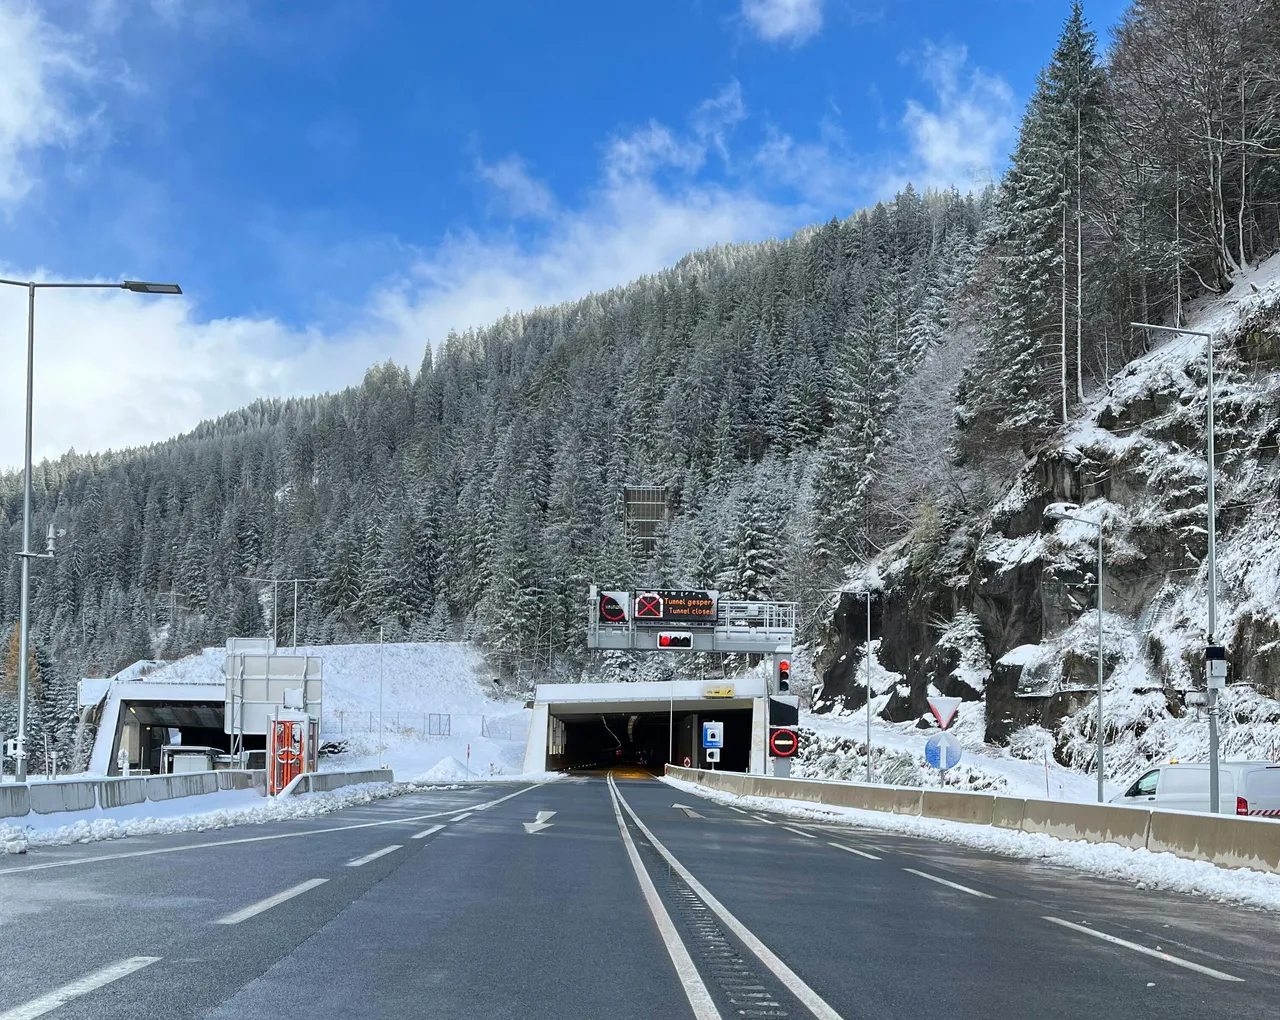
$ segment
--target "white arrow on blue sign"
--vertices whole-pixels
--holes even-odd
[[[929,738],[925,746],[925,759],[930,766],[937,769],[944,770],[954,767],[960,762],[962,755],[962,748],[958,741],[947,733],[941,732]]]

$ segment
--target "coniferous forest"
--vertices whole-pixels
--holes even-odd
[[[669,270],[569,304],[526,312],[442,338],[424,336],[422,366],[375,365],[359,385],[337,394],[257,403],[159,445],[107,454],[72,454],[35,468],[36,530],[66,528],[56,560],[33,568],[34,733],[65,743],[74,717],[74,679],[111,672],[141,658],[172,658],[237,634],[293,631],[292,586],[280,586],[276,622],[270,586],[246,578],[324,578],[301,587],[296,628],[308,644],[356,640],[468,638],[483,644],[505,677],[580,673],[586,587],[661,583],[715,587],[738,596],[798,600],[805,627],[817,627],[848,570],[912,531],[943,535],[996,500],[1013,471],[1150,340],[1127,325],[1134,320],[1174,323],[1192,299],[1217,292],[1280,246],[1280,5],[1273,0],[1150,0],[1133,4],[1104,44],[1074,4],[1030,98],[1004,179],[981,193],[914,191],[780,240],[694,252]],[[0,475],[0,618],[5,624],[0,730],[10,729],[17,654],[9,635],[18,614],[22,478]],[[672,514],[651,554],[627,536],[621,499],[624,485],[666,486]]]

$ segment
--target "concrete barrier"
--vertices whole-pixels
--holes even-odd
[[[254,789],[262,796],[266,796],[266,770],[219,770],[215,772],[220,790]]]
[[[156,802],[217,792],[219,788],[217,773],[210,771],[148,777],[146,781],[146,796],[149,801]]]
[[[52,781],[28,783],[31,810],[37,813],[46,814],[93,809],[96,805],[96,782],[88,781]]]
[[[1115,843],[1132,848],[1146,848],[1152,811],[1141,808],[1104,804],[1026,799],[1021,831],[1032,833],[1041,833],[1065,839]]]
[[[146,800],[146,777],[118,778],[100,780],[97,784],[98,805],[104,809],[141,803]]]
[[[1158,811],[1152,812],[1147,848],[1153,851],[1171,852],[1178,856],[1207,861],[1223,867],[1244,867],[1280,873],[1280,820],[1235,816]]]
[[[927,817],[985,825],[989,825],[993,823],[995,797],[991,794],[938,790],[924,790],[922,796],[922,814]]]
[[[1007,797],[996,795],[993,801],[993,813],[992,824],[996,827],[1015,830],[1021,830],[1025,813],[1026,803],[1025,799]]]
[[[304,793],[327,792],[348,786],[376,782],[395,782],[392,769],[378,769],[343,772],[331,772],[305,773],[297,777],[280,792],[279,796],[287,796]]]
[[[848,807],[910,815],[921,814],[922,790],[915,788],[803,779],[787,779],[671,766],[667,766],[667,773],[675,777],[729,793],[805,801],[829,806]]]
[[[0,784],[0,818],[22,816],[28,814],[30,810],[30,801],[29,788],[24,784]]]

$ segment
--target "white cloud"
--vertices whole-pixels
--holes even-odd
[[[802,44],[819,32],[823,22],[823,0],[742,0],[742,17],[759,38],[769,42],[786,42],[796,46]]]
[[[1003,79],[968,67],[965,46],[939,46],[927,42],[923,52],[923,77],[936,91],[936,106],[931,109],[910,99],[902,123],[907,132],[913,159],[903,173],[918,186],[965,186],[992,179],[1005,156],[1016,124],[1016,108],[1011,88]]]
[[[550,189],[542,182],[535,179],[530,175],[524,162],[518,155],[511,155],[491,165],[478,159],[476,166],[479,177],[490,185],[499,199],[504,211],[514,217],[529,217],[542,218],[550,215],[556,210],[556,201]]]
[[[86,73],[70,39],[60,36],[40,18],[34,6],[13,0],[0,0],[0,208],[11,208],[27,195],[32,185],[31,160],[44,148],[71,143],[82,126],[72,111],[64,89],[67,83],[84,77]]]
[[[846,207],[865,191],[865,175],[848,151],[847,139],[835,123],[824,119],[818,141],[799,142],[772,124],[766,129],[766,139],[753,157],[754,164],[768,179],[793,189],[807,201],[824,206]]]

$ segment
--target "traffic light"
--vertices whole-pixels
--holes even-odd
[[[662,649],[692,649],[692,634],[688,632],[663,632],[658,634],[658,647]]]
[[[775,677],[777,693],[783,694],[789,693],[790,687],[789,683],[790,675],[790,663],[788,659],[782,658],[775,658]]]

